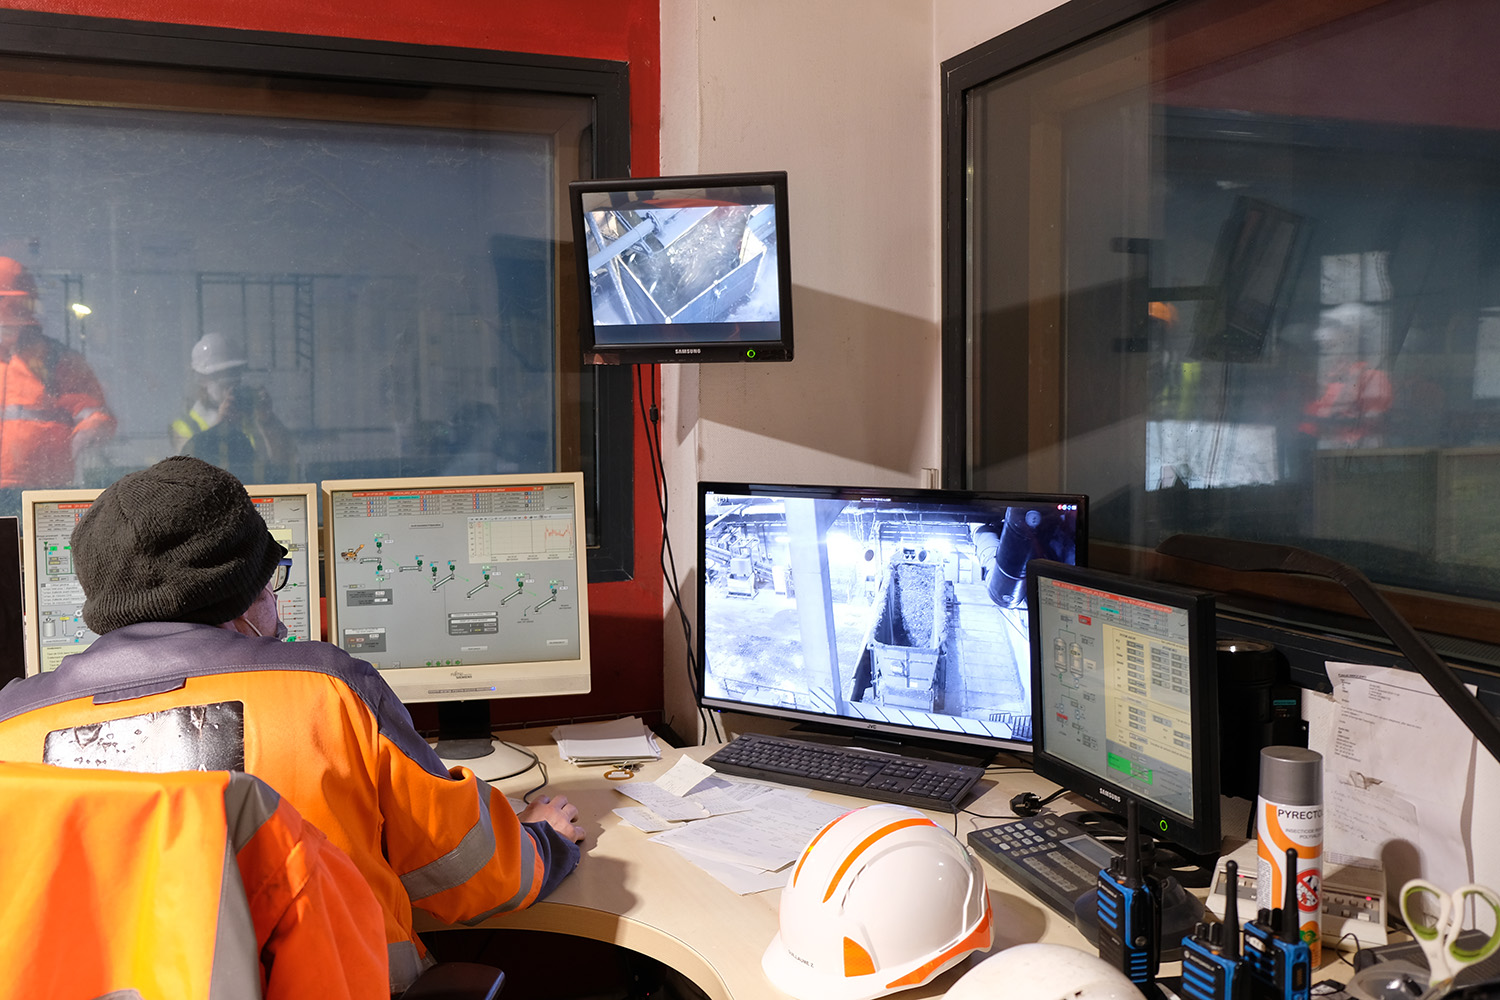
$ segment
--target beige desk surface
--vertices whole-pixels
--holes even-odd
[[[503,733],[507,740],[530,747],[548,767],[549,782],[545,794],[564,795],[579,808],[582,825],[589,831],[578,867],[548,899],[526,910],[503,915],[484,924],[490,926],[558,932],[607,941],[652,957],[686,975],[714,1000],[787,1000],[763,975],[760,957],[777,930],[780,889],[739,896],[667,847],[650,844],[646,835],[621,821],[611,810],[633,803],[617,791],[619,783],[604,779],[602,767],[580,768],[561,761],[547,731],[538,729]],[[995,920],[995,949],[1033,941],[1064,943],[1092,950],[1076,928],[986,864],[985,868]],[[982,795],[970,807],[980,813],[1009,817],[1008,799],[1021,790],[1049,792],[1056,787],[1028,772],[1003,772],[981,781]],[[652,780],[666,772],[682,753],[701,758],[713,748],[698,747],[681,750],[663,748],[663,760],[644,766],[633,780]],[[905,991],[900,996],[913,998],[942,996],[969,964],[962,963],[922,989]],[[515,798],[540,781],[535,770],[493,784]],[[957,835],[1001,821],[960,814]],[[870,800],[814,792],[818,797],[856,807]],[[419,931],[444,927],[417,910]],[[946,813],[930,814],[950,831],[955,819]]]

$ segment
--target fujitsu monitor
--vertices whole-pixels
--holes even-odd
[[[84,595],[74,570],[71,543],[73,529],[102,491],[98,489],[23,491],[21,518],[23,536],[24,598],[26,614],[26,670],[29,675],[55,669],[64,656],[85,650],[98,637],[82,619]],[[273,537],[288,550],[291,565],[287,583],[276,595],[279,616],[287,626],[290,642],[321,639],[318,578],[319,548],[315,483],[254,485],[244,487]]]
[[[351,654],[373,664],[402,701],[468,705],[473,718],[458,724],[479,728],[477,753],[488,752],[489,699],[588,693],[591,686],[582,474],[577,472],[432,478],[323,481],[323,494],[330,640]],[[439,747],[444,756],[459,757],[449,747]]]

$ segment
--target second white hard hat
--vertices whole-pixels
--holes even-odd
[[[1093,954],[1061,944],[1029,943],[1008,948],[981,961],[968,971],[946,993],[946,1000],[1141,1000],[1142,993],[1122,972]]]

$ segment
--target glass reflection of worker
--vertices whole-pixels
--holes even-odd
[[[274,414],[268,393],[263,387],[251,386],[243,382],[248,363],[244,350],[220,333],[210,332],[198,340],[192,348],[191,365],[194,375],[193,399],[186,413],[171,423],[170,436],[176,453],[193,456],[233,472],[245,482],[262,483],[288,480],[291,476],[295,448],[292,435]]]
[[[1003,608],[1019,608],[1026,603],[1025,568],[1031,558],[1041,558],[1070,563],[1074,561],[1075,545],[1070,519],[1076,515],[1060,511],[1045,511],[1034,508],[1009,507],[1001,524],[982,524],[973,530],[974,545],[986,588],[993,602]]]
[[[1348,303],[1325,310],[1315,334],[1321,353],[1318,369],[1320,395],[1304,407],[1304,417],[1299,426],[1300,432],[1317,437],[1319,448],[1380,447],[1384,442],[1385,419],[1393,400],[1392,383],[1386,372],[1364,360],[1364,332],[1378,323],[1379,315],[1369,306],[1358,303]]]
[[[36,314],[36,288],[34,278],[17,260],[0,256],[0,487],[59,487],[74,483],[74,460],[87,449],[109,440],[117,425],[105,404],[101,387],[82,355],[42,333]]]

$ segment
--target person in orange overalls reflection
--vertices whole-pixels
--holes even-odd
[[[1393,395],[1391,380],[1387,372],[1361,359],[1362,330],[1376,318],[1368,305],[1349,303],[1325,311],[1315,336],[1322,352],[1319,367],[1320,395],[1304,407],[1304,418],[1298,430],[1316,437],[1321,448],[1380,447],[1384,441],[1385,417],[1391,407]]]
[[[81,354],[42,334],[35,312],[36,288],[32,275],[15,259],[0,256],[0,488],[68,486],[74,482],[74,460],[80,453],[111,438],[117,423],[106,406],[99,382]]]

